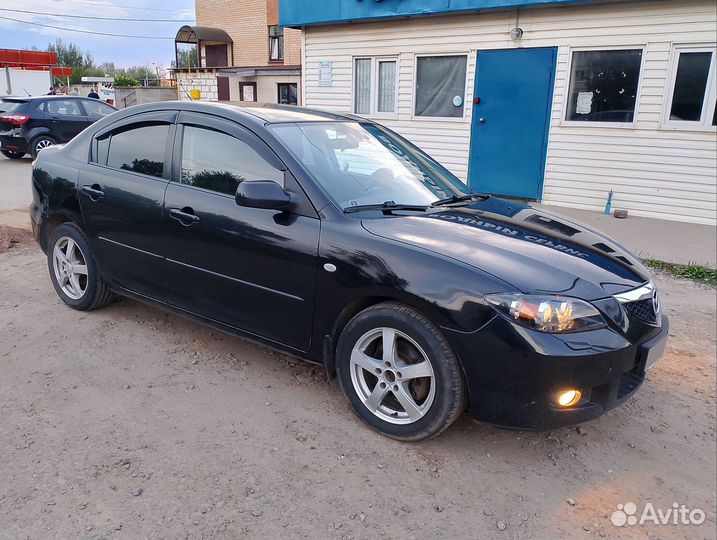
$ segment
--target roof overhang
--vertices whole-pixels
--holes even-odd
[[[370,0],[307,0],[293,0],[279,2],[279,22],[281,26],[300,27],[316,25],[345,23],[361,21],[457,13],[476,11],[585,3],[596,0]]]
[[[232,39],[227,33],[227,32],[219,28],[183,25],[178,31],[175,38],[175,43],[196,43],[199,41],[204,41],[220,43],[233,43]]]

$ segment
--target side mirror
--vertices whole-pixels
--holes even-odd
[[[257,181],[243,181],[239,183],[235,197],[236,204],[240,206],[284,211],[290,210],[295,204],[295,196],[285,191],[277,182],[270,180],[259,180]]]

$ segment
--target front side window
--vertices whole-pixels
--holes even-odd
[[[416,67],[415,108],[415,115],[427,117],[454,117],[461,118],[464,114],[464,99],[466,91],[466,74],[467,58],[464,54],[459,56],[434,56],[418,57]]]
[[[83,100],[83,105],[88,115],[97,118],[102,117],[115,112],[114,108],[98,100]]]
[[[704,127],[717,125],[716,118],[715,103],[717,99],[717,90],[714,83],[715,77],[715,57],[716,53],[714,49],[680,48],[673,53],[673,72],[670,84],[669,95],[667,106],[666,124],[676,127]]]
[[[106,148],[107,160],[107,166],[118,169],[160,178],[163,176],[166,145],[169,128],[168,124],[145,124],[138,127],[130,127],[119,131],[113,132],[109,138],[109,144],[107,149],[105,143],[101,143],[98,149],[99,157],[101,160]]]
[[[570,121],[626,123],[632,123],[634,120],[642,59],[642,49],[632,49],[628,50],[611,50],[573,51],[572,56],[569,92],[565,120]]]
[[[224,194],[234,196],[241,181],[272,180],[284,186],[283,172],[273,167],[249,145],[243,141],[225,133],[202,127],[184,126],[180,181],[186,184]]]
[[[282,61],[284,58],[284,42],[283,29],[277,26],[269,26],[269,41],[270,61]]]
[[[395,116],[397,109],[397,77],[398,73],[397,62],[396,58],[355,58],[354,63],[354,113],[369,116]]]
[[[368,123],[346,122],[312,122],[306,123],[273,124],[269,127],[338,204],[343,208],[390,202],[398,204],[427,205],[454,195],[466,195],[470,189],[451,173],[419,149],[379,125]]]

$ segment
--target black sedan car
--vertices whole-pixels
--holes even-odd
[[[34,160],[40,150],[55,144],[66,143],[94,122],[116,111],[114,107],[97,99],[63,95],[59,96],[21,97],[6,97],[0,99],[0,153],[11,159],[19,159],[29,153]]]
[[[323,365],[337,377],[352,408],[369,427],[398,440],[417,440],[436,435],[448,427],[466,408],[477,421],[503,427],[540,430],[591,420],[633,395],[663,351],[669,328],[649,273],[635,257],[611,239],[589,227],[527,205],[475,193],[431,157],[392,131],[365,119],[297,108],[240,108],[218,104],[169,102],[133,107],[100,120],[67,145],[42,151],[31,174],[34,200],[30,209],[35,236],[47,255],[50,278],[61,300],[75,309],[90,310],[107,304],[119,293]]]

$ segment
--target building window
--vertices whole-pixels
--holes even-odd
[[[398,71],[396,58],[357,58],[354,62],[354,113],[371,116],[381,116],[394,117],[397,112],[397,79]]]
[[[628,50],[608,50],[574,51],[572,55],[569,91],[565,121],[589,122],[632,123],[634,120],[643,52],[641,48]]]
[[[253,102],[257,101],[257,84],[254,82],[239,82],[240,101],[248,101]]]
[[[460,118],[464,116],[464,99],[465,95],[467,56],[461,55],[459,56],[426,56],[417,58],[416,73],[415,102],[415,115],[427,117],[455,117]]]
[[[270,61],[283,61],[284,57],[284,42],[283,29],[277,26],[269,26],[269,41]]]
[[[284,104],[295,105],[298,103],[297,94],[297,83],[277,83],[278,92],[277,101],[280,104]]]
[[[665,125],[669,127],[688,128],[707,128],[717,125],[717,88],[715,88],[715,68],[717,52],[712,48],[681,47],[675,49],[672,56],[672,66],[666,105]]]

